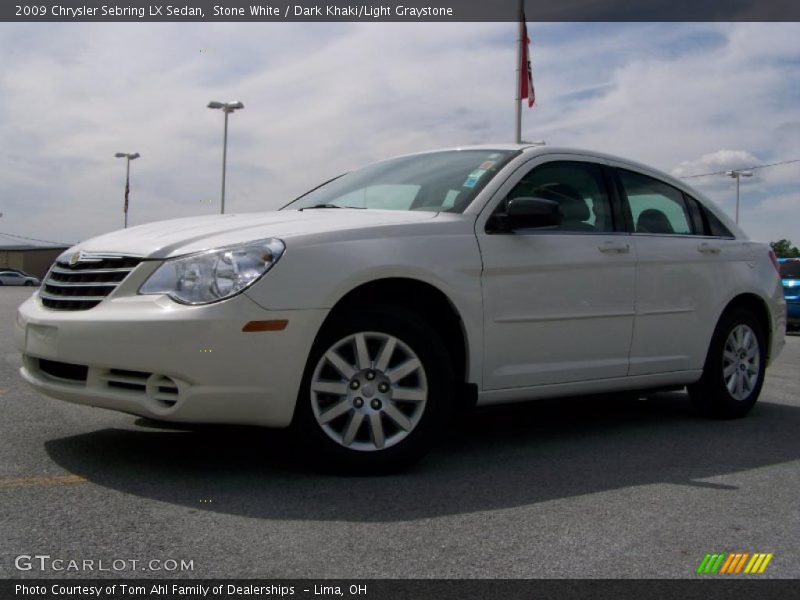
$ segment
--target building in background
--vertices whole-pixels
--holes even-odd
[[[28,245],[0,247],[0,269],[9,268],[23,271],[38,278],[42,279],[56,258],[69,247],[65,246],[47,247]]]

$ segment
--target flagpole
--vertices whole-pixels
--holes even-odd
[[[522,107],[521,88],[521,79],[522,75],[521,68],[523,36],[524,34],[522,17],[524,10],[524,0],[518,0],[518,26],[517,49],[516,89],[515,104],[515,143],[521,143],[521,111]]]

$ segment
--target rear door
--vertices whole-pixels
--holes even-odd
[[[482,287],[484,306],[484,389],[494,390],[625,376],[628,370],[628,360],[634,317],[634,287],[635,257],[628,233],[616,233],[608,178],[599,164],[577,155],[548,155],[535,158],[521,168],[502,186],[476,222],[476,232],[483,262]],[[563,220],[559,228],[518,230],[511,232],[494,232],[490,226],[492,215],[503,214],[507,200],[516,197],[539,197],[559,202]]]
[[[675,187],[651,175],[625,168],[618,167],[615,171],[638,260],[636,282],[636,313],[630,359],[629,375],[639,375],[701,369],[703,365],[711,336],[737,269],[747,268],[747,251],[743,243],[734,239],[729,232],[718,231],[719,235],[712,235],[707,215],[699,202]]]

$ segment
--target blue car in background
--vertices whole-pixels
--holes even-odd
[[[800,258],[779,258],[779,264],[780,274],[787,306],[787,329],[791,330],[800,328]]]

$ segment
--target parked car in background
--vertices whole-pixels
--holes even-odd
[[[785,299],[787,304],[787,329],[800,329],[800,258],[780,258],[779,265]]]
[[[16,270],[0,270],[0,285],[36,286],[40,286],[40,281],[38,278]]]
[[[55,398],[175,422],[233,423],[293,428],[300,448],[316,461],[366,471],[398,468],[419,458],[440,438],[454,405],[486,405],[548,397],[685,387],[700,413],[721,418],[743,417],[758,400],[767,367],[784,345],[785,305],[775,255],[767,244],[753,242],[709,200],[683,182],[639,163],[599,153],[542,146],[495,145],[421,153],[376,163],[323,184],[277,212],[192,218],[142,225],[80,243],[57,258],[40,291],[19,308],[14,338],[23,356],[22,376],[37,390]]]

